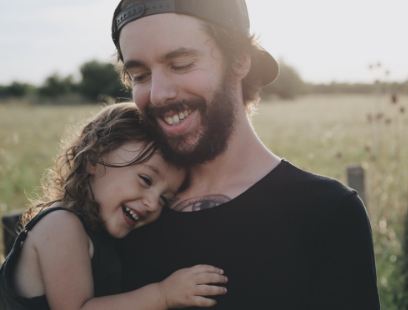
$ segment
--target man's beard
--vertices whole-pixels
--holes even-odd
[[[212,160],[225,151],[227,147],[229,139],[232,133],[235,119],[235,109],[233,100],[228,92],[228,83],[224,82],[219,89],[215,92],[212,102],[208,103],[203,98],[199,98],[192,100],[186,100],[169,103],[162,107],[156,107],[148,106],[145,111],[146,121],[147,125],[155,134],[155,139],[164,158],[175,165],[184,166],[189,166],[201,164]],[[157,123],[156,119],[161,116],[167,111],[183,111],[187,108],[193,111],[197,110],[200,115],[201,123],[199,132],[189,133],[185,135],[174,137],[168,137]],[[187,142],[191,134],[198,135],[195,144],[192,145]]]

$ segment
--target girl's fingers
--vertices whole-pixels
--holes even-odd
[[[228,282],[228,278],[225,276],[220,274],[212,273],[200,273],[195,276],[195,283],[198,284],[212,284],[221,283],[223,284]]]
[[[192,268],[195,273],[205,273],[203,272],[210,273],[222,274],[225,272],[221,269],[210,265],[195,265],[197,266],[193,266]]]
[[[217,302],[213,299],[208,298],[200,296],[193,296],[192,299],[193,306],[202,307],[211,307],[215,305],[216,303]]]
[[[206,296],[212,296],[223,295],[227,293],[227,289],[224,287],[212,285],[208,285],[202,284],[204,285],[197,285],[195,292],[195,295]]]

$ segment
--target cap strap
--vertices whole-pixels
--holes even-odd
[[[115,20],[116,27],[116,31],[118,31],[126,24],[143,16],[145,16],[157,14],[169,12],[175,12],[175,0],[157,0],[155,1],[142,1],[138,3],[133,4],[123,11],[119,13]]]

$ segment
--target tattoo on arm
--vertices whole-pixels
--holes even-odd
[[[231,200],[228,196],[222,195],[210,195],[206,196],[179,201],[176,201],[171,207],[173,210],[182,212],[191,211],[199,211],[216,207]]]

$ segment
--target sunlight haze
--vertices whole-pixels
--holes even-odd
[[[408,5],[406,0],[347,0],[337,1],[311,0],[307,1],[295,0],[247,0],[252,26],[252,32],[257,35],[263,46],[278,59],[292,65],[306,81],[327,83],[332,81],[367,82],[384,77],[384,71],[389,70],[390,74],[386,79],[403,81],[408,79],[408,46],[405,42],[404,33],[408,27],[406,15]],[[106,0],[78,0],[62,1],[40,0],[36,1],[24,0],[7,2],[0,0],[0,84],[9,83],[14,80],[41,84],[46,77],[55,72],[65,75],[69,74],[78,75],[78,69],[81,64],[92,59],[107,61],[113,61],[115,50],[110,38],[110,30],[111,16],[118,1]],[[375,72],[368,71],[368,64],[382,62],[385,69]]]

